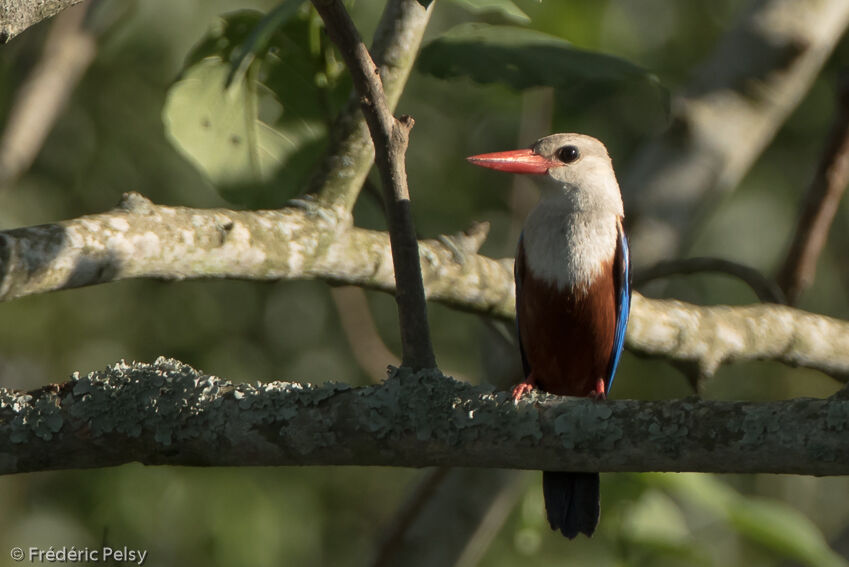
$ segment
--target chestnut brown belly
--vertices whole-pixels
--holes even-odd
[[[537,279],[522,265],[521,294],[517,301],[520,339],[533,377],[538,387],[548,392],[561,395],[584,396],[593,391],[599,378],[606,380],[614,339],[616,309],[612,262],[610,266],[605,266],[600,276],[581,293],[575,294],[568,290],[558,291],[555,285]]]

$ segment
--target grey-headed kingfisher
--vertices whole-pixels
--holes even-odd
[[[467,158],[473,164],[502,171],[533,175],[541,189],[541,200],[526,219],[519,241],[515,264],[516,306],[519,343],[525,378],[513,391],[515,400],[534,387],[553,394],[605,399],[611,387],[623,348],[631,298],[629,249],[623,226],[623,201],[608,152],[600,141],[590,136],[570,133],[551,135],[540,139],[527,149],[477,155]],[[543,471],[543,488],[547,517],[552,529],[559,530],[570,539],[581,533],[591,536],[600,520],[599,473],[554,471]]]

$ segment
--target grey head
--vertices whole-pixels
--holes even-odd
[[[591,136],[573,133],[562,133],[546,136],[536,141],[531,148],[534,154],[544,158],[551,163],[545,174],[533,176],[541,188],[543,199],[568,200],[570,209],[576,211],[613,213],[620,217],[624,215],[621,195],[611,160],[603,143]]]

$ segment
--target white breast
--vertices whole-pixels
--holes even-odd
[[[574,211],[567,201],[559,199],[543,199],[528,217],[523,230],[524,253],[528,267],[536,277],[556,285],[558,289],[571,288],[585,288],[601,274],[603,266],[611,262],[616,251],[618,219],[616,214],[604,211]]]

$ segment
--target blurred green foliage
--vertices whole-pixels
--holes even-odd
[[[300,1],[283,3],[266,16],[256,11],[237,11],[223,16],[189,55],[181,78],[169,88],[163,112],[166,133],[176,149],[202,172],[225,199],[237,204],[255,208],[280,206],[300,192],[326,145],[329,125],[350,90],[349,80],[340,80],[342,65],[336,64],[329,45],[317,25],[318,17]]]
[[[0,193],[0,230],[107,210],[129,189],[160,202],[198,207],[231,206],[277,206],[295,194],[319,155],[331,119],[347,97],[350,85],[311,8],[302,5],[283,25],[257,35],[262,15],[278,6],[272,0],[151,1],[130,3],[99,41],[97,59],[72,96],[33,167],[10,192]],[[413,73],[398,110],[417,118],[407,158],[418,232],[425,236],[460,230],[476,219],[490,220],[494,230],[483,251],[494,256],[513,255],[510,179],[466,166],[464,155],[523,146],[550,131],[581,131],[603,138],[621,172],[640,143],[665,128],[664,104],[658,104],[658,84],[674,92],[684,84],[744,3],[740,0],[576,0],[570,1],[438,1],[426,37],[425,58]],[[2,547],[114,544],[150,549],[150,565],[364,565],[418,472],[400,469],[346,468],[274,469],[186,469],[125,466],[106,470],[44,473],[2,478]],[[0,378],[5,386],[32,388],[123,359],[152,360],[159,355],[173,356],[206,371],[235,380],[369,381],[353,359],[325,283],[181,282],[130,281],[0,303]],[[603,475],[603,519],[596,537],[569,542],[548,532],[537,474],[528,473],[527,491],[482,561],[482,565],[778,565],[790,560],[810,565],[845,565],[824,542],[843,533],[849,523],[848,480],[781,476]],[[717,206],[693,240],[692,254],[724,256],[772,272],[780,258],[831,118],[835,71],[849,63],[849,41],[842,42],[810,92],[737,191]],[[509,82],[503,74],[479,79],[486,62],[445,50],[461,30],[488,30],[481,25],[512,26],[494,39],[539,37],[592,58],[549,62],[515,59],[517,78],[533,74],[535,81]],[[707,398],[758,400],[830,395],[837,385],[825,376],[766,363],[724,368],[706,387]],[[842,204],[813,289],[804,298],[802,307],[849,319],[849,210]],[[481,323],[474,317],[433,305],[431,319],[438,359],[445,372],[481,380]],[[620,398],[660,399],[690,394],[686,381],[667,364],[625,356],[613,395]],[[0,49],[0,119],[9,116],[15,91],[38,60],[48,21]],[[669,293],[697,303],[749,303],[755,298],[739,283],[715,276],[681,278],[670,283]],[[232,129],[284,132],[288,139],[275,155],[273,172],[252,169],[249,155],[225,151]],[[579,97],[553,97],[549,131],[518,133],[527,117],[547,117],[545,92],[520,90],[531,85],[566,85],[586,74],[614,69],[637,80],[586,81]],[[399,351],[393,298],[369,293],[374,319],[389,349]],[[375,30],[382,2],[348,3],[364,38]],[[359,226],[384,227],[379,201],[365,192],[354,210]],[[479,43],[460,48],[483,59],[487,47]],[[239,124],[225,120],[233,110],[251,110]],[[203,109],[209,113],[211,132],[203,135]],[[438,72],[448,63],[460,72]],[[224,83],[235,67],[230,90]]]

